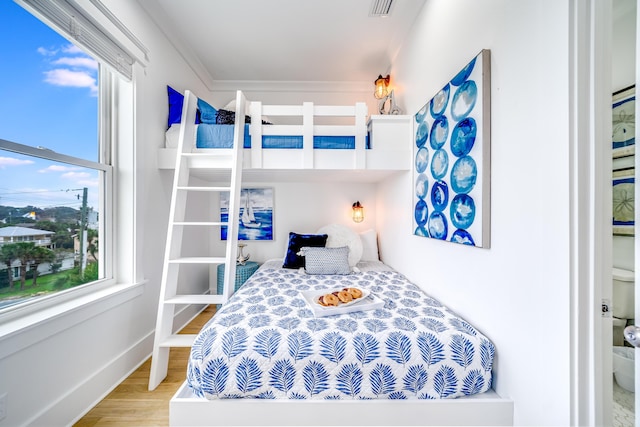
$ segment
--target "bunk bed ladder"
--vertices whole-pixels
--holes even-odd
[[[235,280],[238,228],[238,220],[225,222],[193,221],[186,220],[188,194],[196,192],[229,192],[228,219],[239,218],[240,190],[242,179],[242,162],[244,134],[244,118],[241,114],[235,123],[234,134],[234,144],[232,149],[217,149],[192,151],[193,145],[191,141],[195,141],[195,125],[184,125],[196,123],[197,97],[189,91],[185,91],[173,184],[159,301],[149,381],[149,390],[154,390],[167,375],[170,347],[191,347],[195,338],[195,334],[177,334],[173,323],[176,310],[176,306],[192,304],[200,305],[219,304],[225,303],[233,292]],[[212,266],[225,263],[223,295],[201,294],[189,295],[179,294],[180,265],[189,264],[203,264]],[[182,257],[183,229],[190,226],[205,227],[207,231],[218,228],[223,225],[227,225],[227,238],[224,256]],[[191,186],[189,181],[189,165],[191,161],[206,162],[212,165],[212,169],[224,169],[230,172],[228,186]],[[236,111],[245,111],[246,98],[239,90],[236,97]],[[210,232],[203,232],[202,236],[211,236]]]

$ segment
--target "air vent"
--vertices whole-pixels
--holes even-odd
[[[372,0],[371,8],[369,15],[371,17],[384,17],[389,16],[391,11],[394,0]]]

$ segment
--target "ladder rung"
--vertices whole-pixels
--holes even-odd
[[[196,157],[194,158],[201,157],[205,158],[208,157],[224,157],[233,155],[233,149],[210,148],[210,149],[203,148],[199,148],[197,152],[186,152],[180,153],[186,157]]]
[[[195,339],[196,335],[194,334],[173,334],[168,337],[159,344],[160,347],[191,347]]]
[[[225,303],[223,295],[206,295],[202,294],[200,295],[179,295],[166,299],[165,302],[167,304],[220,304]]]
[[[178,190],[189,191],[193,191],[214,192],[220,192],[229,191],[232,189],[229,187],[203,187],[183,186],[180,186],[176,187]]]
[[[194,168],[199,169],[203,168],[207,169],[225,171],[230,171],[234,168],[233,155],[228,153],[228,149],[211,149],[211,153],[182,153],[182,158],[184,165],[183,167]],[[199,149],[200,151],[204,149]]]
[[[225,257],[182,257],[170,260],[169,259],[169,263],[176,264],[221,264],[225,263]]]
[[[222,221],[224,222],[218,221],[219,222],[205,221],[190,221],[188,222],[175,222],[172,224],[179,226],[219,226],[226,225],[229,223],[226,221]]]

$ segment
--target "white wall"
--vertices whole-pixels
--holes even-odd
[[[236,90],[242,90],[248,101],[260,101],[266,105],[272,104],[289,105],[300,105],[304,102],[312,102],[316,105],[352,105],[358,102],[366,102],[370,114],[377,114],[377,103],[373,95],[373,83],[367,88],[363,90],[360,84],[344,82],[337,83],[317,82],[310,84],[303,82],[295,82],[278,84],[271,82],[217,82],[215,90],[198,95],[208,101],[216,108],[224,108],[230,100],[235,100]],[[281,119],[271,118],[276,124],[286,124],[292,122],[285,117]]]
[[[314,233],[322,226],[334,223],[346,225],[358,232],[375,227],[376,219],[376,211],[375,184],[339,182],[244,182],[242,187],[274,187],[274,241],[248,241],[244,253],[251,253],[251,260],[262,262],[272,258],[284,258],[287,246],[289,232],[304,233]],[[351,206],[358,199],[365,208],[365,220],[358,224],[354,223],[351,218]],[[219,239],[215,239],[214,250],[220,250],[222,243]],[[219,215],[216,203],[213,215]]]
[[[636,55],[635,46],[636,22],[636,0],[614,0],[613,4],[612,63],[613,61],[612,76],[612,88],[614,92],[635,84],[635,59]]]
[[[569,109],[568,18],[569,2],[556,0],[482,0],[428,0],[424,7],[408,40],[397,55],[392,71],[398,100],[409,114],[414,114],[463,66],[483,49],[491,49],[491,115],[491,249],[481,249],[412,236],[412,183],[410,174],[386,181],[378,193],[378,228],[383,259],[476,326],[494,342],[497,348],[494,383],[497,392],[514,400],[515,425],[570,425],[570,339],[569,260],[568,113]]]

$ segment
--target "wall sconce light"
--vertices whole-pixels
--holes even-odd
[[[380,75],[375,81],[375,86],[374,97],[380,100],[379,105],[379,114],[392,114],[394,115],[401,114],[401,110],[399,108],[396,104],[394,96],[394,90],[389,91],[390,74],[385,77]],[[387,107],[387,100],[388,102],[388,110]]]
[[[376,99],[381,99],[385,98],[388,94],[388,88],[390,80],[390,74],[385,77],[380,75],[375,81],[375,88],[374,95]]]
[[[364,219],[364,209],[362,205],[361,205],[359,201],[356,202],[352,204],[352,217],[354,222],[359,223],[363,221]]]

